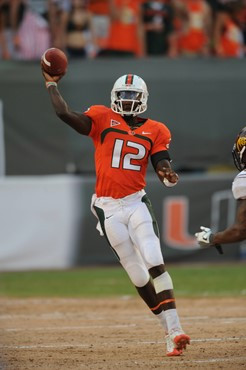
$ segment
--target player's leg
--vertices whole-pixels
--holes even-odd
[[[145,196],[142,203],[131,216],[130,225],[130,234],[133,241],[138,247],[144,261],[152,277],[154,287],[158,302],[157,306],[151,308],[152,312],[156,313],[156,308],[161,309],[162,313],[165,317],[168,333],[178,349],[183,350],[189,342],[189,337],[185,335],[181,327],[175,303],[172,280],[169,274],[165,269],[164,262],[160,246],[158,226],[153,213],[151,205],[147,197]]]
[[[138,249],[134,245],[129,235],[129,229],[131,229],[131,225],[127,225],[121,222],[117,214],[110,211],[100,204],[100,207],[94,205],[93,207],[100,222],[101,228],[108,242],[115,253],[126,272],[137,289],[139,294],[151,310],[158,318],[163,326],[166,333],[168,332],[165,315],[163,308],[158,302],[157,295],[149,274],[148,269]],[[168,356],[179,355],[183,352],[175,349],[173,343],[167,334],[166,339],[168,352],[167,353]],[[105,217],[105,213],[111,215]],[[162,256],[160,252],[160,259]]]
[[[116,212],[109,218],[105,217],[105,212],[107,215],[107,210],[94,205],[94,209],[100,222],[101,228],[109,244],[117,256],[121,264],[126,271],[130,279],[137,289],[140,296],[150,308],[157,306],[158,303],[154,287],[150,280],[150,276],[147,268],[139,252],[133,244],[129,235],[128,226],[122,222]],[[157,307],[156,314],[161,313],[162,309]]]
[[[184,333],[182,329],[177,311],[176,306],[173,289],[173,283],[171,277],[167,271],[166,272],[164,264],[154,266],[149,269],[150,274],[153,278],[153,282],[157,296],[158,301],[164,311],[168,329],[169,336],[175,344],[176,348],[181,350],[186,348],[186,345],[190,343],[190,338]]]

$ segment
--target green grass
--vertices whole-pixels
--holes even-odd
[[[91,268],[82,268],[74,270],[60,271],[39,271],[17,272],[4,272],[0,273],[0,297],[97,297],[131,295],[137,295],[135,288],[130,281],[124,270],[120,267],[95,267]],[[203,265],[185,266],[173,265],[169,266],[168,270],[173,280],[175,291],[175,295],[180,297],[223,296],[246,296],[246,268],[245,264],[239,264],[217,265]]]

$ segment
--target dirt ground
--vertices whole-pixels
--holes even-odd
[[[0,299],[0,369],[10,370],[50,369],[54,370],[101,369],[234,369],[246,369],[246,298],[182,299],[177,299],[177,305],[183,328],[191,337],[191,343],[182,356],[173,358],[166,357],[163,330],[158,322],[139,298],[122,297],[110,299]]]

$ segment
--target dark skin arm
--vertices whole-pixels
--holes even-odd
[[[90,118],[85,115],[85,114],[72,111],[67,104],[56,86],[51,86],[48,88],[51,100],[53,106],[57,116],[63,121],[79,133],[83,135],[88,135],[91,129],[92,122]],[[46,82],[58,82],[61,78],[61,76],[51,76],[42,70],[42,72]]]
[[[245,240],[246,240],[246,199],[240,199],[239,201],[239,205],[237,210],[235,222],[234,224],[223,231],[213,234],[212,241],[213,244],[222,244],[238,242]]]
[[[178,174],[173,171],[171,167],[170,163],[168,160],[162,159],[164,160],[161,160],[157,163],[156,170],[157,175],[162,183],[165,177],[169,182],[173,183],[177,183],[179,179],[179,178]]]

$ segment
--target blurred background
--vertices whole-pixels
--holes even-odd
[[[66,268],[81,266],[117,264],[117,260],[105,241],[95,230],[96,220],[89,210],[95,182],[92,140],[78,134],[58,119],[53,111],[40,69],[40,58],[48,47],[58,47],[65,52],[69,60],[68,72],[59,85],[60,91],[72,109],[83,112],[91,105],[98,104],[110,105],[110,93],[115,80],[123,74],[131,73],[139,75],[146,81],[150,94],[146,116],[165,123],[171,129],[172,139],[170,151],[173,167],[180,174],[180,183],[175,187],[170,189],[161,186],[150,164],[147,176],[147,191],[152,203],[159,223],[162,247],[166,262],[217,262],[244,261],[246,257],[246,243],[224,246],[224,255],[219,255],[215,249],[198,250],[194,236],[202,224],[216,231],[223,229],[234,222],[236,203],[231,194],[231,185],[236,173],[231,154],[233,143],[240,129],[245,126],[246,75],[245,71],[246,15],[246,1],[236,0],[163,0],[155,1],[125,0],[0,0],[0,271]]]

